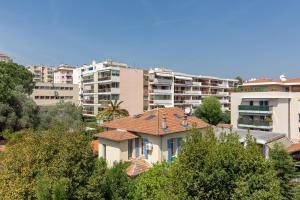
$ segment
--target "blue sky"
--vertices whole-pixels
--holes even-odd
[[[209,0],[205,1],[197,0],[118,0],[105,1],[101,0],[25,0],[0,0],[0,51],[5,52],[15,59],[15,61],[24,65],[31,64],[39,64],[56,65],[60,63],[79,65],[91,63],[92,58],[101,61],[108,58],[129,63],[131,65],[143,67],[164,66],[183,72],[205,75],[212,75],[231,78],[237,75],[247,78],[271,77],[276,78],[283,73],[290,77],[300,77],[300,1],[294,0],[235,0]]]

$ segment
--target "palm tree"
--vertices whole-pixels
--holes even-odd
[[[110,102],[108,106],[104,110],[100,111],[97,115],[97,119],[100,119],[105,121],[109,121],[123,117],[129,116],[129,114],[127,110],[126,109],[122,109],[119,105],[123,103],[123,101],[118,102],[117,100],[112,101],[111,99]]]

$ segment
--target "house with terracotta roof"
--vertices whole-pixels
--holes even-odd
[[[103,124],[104,132],[97,134],[99,141],[99,157],[103,157],[107,162],[110,167],[114,162],[125,161],[132,161],[133,165],[128,168],[129,174],[138,174],[142,165],[144,169],[147,169],[147,164],[149,165],[166,160],[171,161],[174,159],[180,150],[181,142],[185,135],[193,126],[200,130],[208,127],[208,124],[201,120],[193,116],[187,114],[179,108],[171,107],[173,108],[160,108],[142,113],[143,114],[117,119]]]
[[[300,78],[286,79],[288,78],[282,74],[278,80],[267,79],[267,78],[251,80],[244,83],[240,86],[238,91],[231,94],[231,122],[234,129],[242,129],[257,130],[271,132],[285,133],[286,137],[293,142],[300,142]]]

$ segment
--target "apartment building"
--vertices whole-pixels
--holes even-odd
[[[25,67],[32,72],[34,76],[33,80],[35,81],[33,82],[53,83],[54,81],[54,73],[55,67],[49,67],[42,65],[30,65]]]
[[[156,107],[178,107],[184,109],[188,107],[194,109],[200,105],[205,97],[210,96],[215,96],[219,99],[222,106],[222,111],[230,110],[230,94],[231,90],[235,87],[238,81],[234,79],[226,79],[215,77],[208,76],[192,75],[177,72],[167,69],[159,68],[149,69],[149,109],[152,109]]]
[[[70,102],[77,104],[78,104],[78,93],[79,95],[78,85],[74,84],[48,83],[36,82],[35,87],[31,96],[38,106],[49,106],[54,105],[61,101]]]
[[[130,115],[138,114],[148,109],[148,81],[147,79],[148,75],[146,70],[138,69],[129,67],[127,64],[108,60],[103,62],[97,63],[93,60],[92,64],[81,67],[81,103],[84,109],[84,115],[89,116],[96,116],[98,112],[107,106],[110,100],[114,100],[123,101],[121,107],[129,111]]]
[[[268,131],[269,132],[276,132],[285,133],[288,138],[294,142],[300,141],[300,78],[292,79],[288,79],[284,76],[281,76],[279,80],[266,79],[252,80],[245,83],[239,87],[239,91],[231,94],[231,122],[234,128]]]
[[[12,62],[13,60],[8,56],[3,53],[0,53],[0,63],[1,61],[6,62]]]
[[[79,75],[80,69],[73,66],[68,65],[64,64],[62,64],[55,68],[54,73],[54,83],[59,83],[74,84],[78,84],[80,83],[79,79]]]

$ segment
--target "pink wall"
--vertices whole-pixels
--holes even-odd
[[[120,68],[120,100],[125,102],[121,103],[121,107],[128,110],[130,115],[133,115],[143,113],[143,78],[144,80],[143,74],[143,70],[126,68]]]

